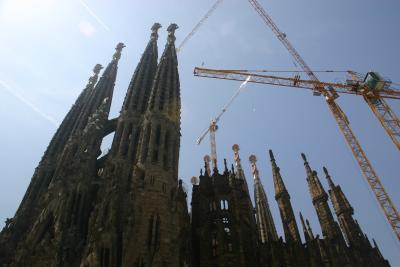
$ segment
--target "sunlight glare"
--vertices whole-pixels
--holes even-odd
[[[57,0],[5,0],[0,7],[0,18],[6,21],[11,22],[25,22],[28,20],[39,18],[42,18],[51,14]]]

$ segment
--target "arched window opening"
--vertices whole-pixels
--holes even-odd
[[[154,215],[150,217],[149,222],[148,242],[148,249],[154,251],[158,249],[159,242],[160,238],[160,218],[158,215]]]
[[[129,123],[126,129],[124,129],[123,138],[122,142],[121,143],[120,152],[122,156],[126,156],[129,148],[130,141],[132,137],[132,123]]]
[[[224,231],[227,236],[231,236],[231,231],[229,226],[225,226],[224,229]]]
[[[218,255],[218,244],[217,235],[215,232],[212,237],[212,256],[214,256],[214,257]]]
[[[135,129],[135,133],[133,138],[134,138],[132,143],[132,147],[130,149],[130,153],[132,153],[132,157],[134,162],[136,161],[138,146],[139,138],[139,131],[140,133],[139,129]]]
[[[158,158],[159,150],[161,139],[161,127],[159,124],[156,129],[154,144],[153,149],[152,162],[154,163],[158,162]]]
[[[169,131],[167,131],[165,136],[164,145],[163,163],[163,166],[165,170],[169,170],[169,163],[168,159],[170,155],[169,154],[169,150],[170,136]]]
[[[166,193],[166,183],[163,183],[162,188],[163,193]]]
[[[148,148],[149,144],[148,144],[150,140],[151,129],[151,125],[149,124],[148,124],[144,132],[144,139],[142,152],[141,157],[141,162],[144,163],[146,161],[148,152]]]
[[[216,211],[217,210],[217,206],[215,201],[211,200],[213,201],[210,201],[209,205],[210,209],[210,211]]]
[[[229,205],[227,200],[221,200],[220,202],[220,206],[221,210],[227,210],[229,209]]]
[[[233,251],[233,247],[232,243],[229,242],[227,245],[227,248],[228,252],[232,252]]]
[[[110,267],[110,249],[108,248],[102,247],[100,253],[100,267]]]

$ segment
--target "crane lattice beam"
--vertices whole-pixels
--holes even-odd
[[[195,26],[192,30],[184,39],[181,43],[176,50],[178,51],[176,52],[180,52],[185,45],[193,36],[204,23],[212,14],[223,1],[224,0],[217,0],[213,5],[202,18]]]
[[[351,129],[347,118],[342,110],[335,101],[337,94],[334,89],[330,91],[323,86],[314,86],[314,95],[324,95],[329,108],[336,120],[338,125],[353,153],[362,171],[362,172],[382,209],[384,214],[391,226],[398,239],[400,240],[400,217],[398,212],[389,196],[386,192],[380,180],[364,152],[356,137]],[[281,31],[257,0],[248,0],[267,25],[286,48],[295,60],[313,81],[319,82],[319,80],[297,51],[287,39],[286,34]]]
[[[390,197],[384,188],[379,178],[350,127],[348,119],[340,107],[338,106],[333,97],[327,96],[325,99],[336,121],[361,169],[363,174],[367,181],[393,230],[398,238],[400,239],[400,217],[398,212]],[[253,74],[246,71],[238,72],[227,70],[219,70],[200,68],[195,68],[194,73],[196,76],[221,79],[241,81],[246,80],[256,83],[295,87],[308,89],[312,89],[316,86],[323,89],[326,84],[336,85],[335,89],[340,89],[339,84],[318,82],[318,81],[299,80],[295,78],[290,78],[266,75]],[[375,101],[372,105],[376,105]],[[386,110],[386,108],[382,108],[382,110]],[[386,103],[381,101],[380,103]]]
[[[392,89],[383,89],[379,91],[371,91],[366,85],[360,84],[350,84],[340,83],[324,82],[312,80],[306,80],[302,79],[298,76],[292,77],[283,77],[271,75],[265,75],[244,70],[221,70],[196,67],[194,70],[194,75],[203,77],[223,79],[240,81],[244,81],[249,77],[251,77],[249,82],[282,86],[315,90],[315,88],[321,88],[325,87],[335,89],[332,92],[364,96],[365,95],[372,99],[381,98],[400,99],[400,90]]]
[[[364,98],[367,103],[386,131],[398,149],[400,150],[400,120],[398,117],[393,111],[385,100],[381,98],[373,98],[366,96]]]

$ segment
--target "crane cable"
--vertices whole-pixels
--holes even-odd
[[[214,4],[203,17],[195,26],[192,30],[184,39],[175,51],[180,52],[185,45],[193,36],[203,24],[212,14],[223,1],[224,0],[217,0]]]

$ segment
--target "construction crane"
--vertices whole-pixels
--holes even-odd
[[[325,87],[325,85],[318,83],[319,80],[297,51],[288,40],[285,33],[282,32],[277,26],[261,5],[255,0],[248,0],[263,20],[285,47],[306,74],[310,77],[311,81],[317,82],[313,88],[314,95],[323,95],[329,108],[335,119],[361,169],[383,212],[398,239],[400,240],[400,216],[395,206],[383,186],[380,179],[375,171],[352,130],[346,116],[340,107],[335,101],[338,95],[338,94],[334,88]],[[387,116],[387,105],[384,104],[378,108],[379,116],[384,117],[380,122],[386,125],[394,114],[391,113]],[[373,100],[375,99],[371,98],[371,103],[377,107]],[[382,103],[383,98],[376,98]]]
[[[184,39],[181,43],[176,50],[178,51],[176,52],[180,52],[185,45],[193,36],[204,23],[212,14],[223,1],[224,0],[217,0],[213,5],[202,18],[195,26],[192,30]]]
[[[218,129],[218,125],[217,124],[222,116],[227,110],[243,89],[250,79],[250,76],[246,77],[241,84],[238,89],[223,108],[222,109],[220,113],[213,119],[211,121],[209,126],[204,130],[202,134],[195,142],[199,145],[209,132],[210,136],[211,154],[211,159],[213,166],[214,169],[217,168],[217,160],[216,143],[216,139],[215,134]]]
[[[323,86],[315,86],[314,91],[316,95],[322,94],[325,98],[326,102],[336,121],[361,169],[377,200],[385,216],[399,241],[400,239],[400,216],[395,206],[383,186],[380,179],[376,173],[373,167],[362,148],[351,128],[348,120],[343,111],[335,101],[337,96],[335,90],[329,90]],[[318,82],[318,79],[297,51],[292,45],[286,37],[286,34],[281,31],[257,0],[248,0],[249,2],[267,25],[273,32],[300,66],[302,70],[306,72],[310,79]],[[377,114],[385,128],[392,129],[390,126],[396,125],[396,123],[390,124],[389,122],[394,114],[386,112],[388,106],[381,97],[376,99],[379,100],[374,102],[372,98],[365,97],[370,106],[375,106]],[[379,104],[374,104],[379,102]]]
[[[349,94],[363,96],[367,96],[373,99],[381,98],[396,99],[400,100],[400,89],[394,88],[383,88],[381,89],[371,88],[369,83],[358,79],[354,80],[347,79],[345,83],[316,81],[300,79],[300,75],[297,74],[292,77],[286,77],[271,75],[259,74],[266,71],[264,70],[256,70],[252,71],[246,70],[221,70],[195,67],[194,72],[195,76],[239,81],[243,81],[247,80],[247,82],[273,85],[306,89],[313,90],[317,87],[323,86],[328,88],[328,90],[334,94],[336,99],[341,94]],[[372,72],[370,72],[365,76],[369,77]],[[282,72],[293,72],[291,71],[279,71]],[[275,71],[267,71],[271,72]]]
[[[387,133],[394,143],[396,147],[400,150],[400,120],[390,108],[386,101],[380,98],[372,97],[368,95],[364,95],[364,99],[367,103]],[[267,25],[286,48],[294,59],[312,80],[318,81],[318,79],[286,37],[286,34],[281,31],[280,30],[265,10],[258,2],[257,0],[248,0],[249,2]],[[369,72],[370,77],[366,77],[370,83],[377,83],[375,84],[370,84],[378,90],[384,87],[390,86],[391,82],[382,78],[377,72]],[[323,94],[330,97],[336,96],[335,95],[334,91],[328,92],[322,88],[318,88],[316,87],[314,91],[314,95],[318,95]],[[340,111],[340,107],[333,107],[334,103],[331,107]]]
[[[398,212],[390,197],[384,188],[379,178],[365,154],[351,129],[347,117],[335,101],[339,93],[358,95],[364,96],[368,94],[368,99],[380,101],[384,98],[395,99],[400,99],[400,90],[384,88],[378,91],[373,88],[369,87],[367,82],[360,83],[358,80],[349,80],[348,83],[340,83],[324,82],[313,80],[302,80],[298,74],[293,77],[283,77],[268,75],[263,75],[243,70],[220,70],[201,68],[196,67],[194,70],[194,76],[240,81],[246,80],[248,82],[306,89],[316,90],[316,88],[322,92],[325,97],[327,103],[346,139],[360,167],[380,205],[386,217],[398,239],[400,239],[400,217]]]

